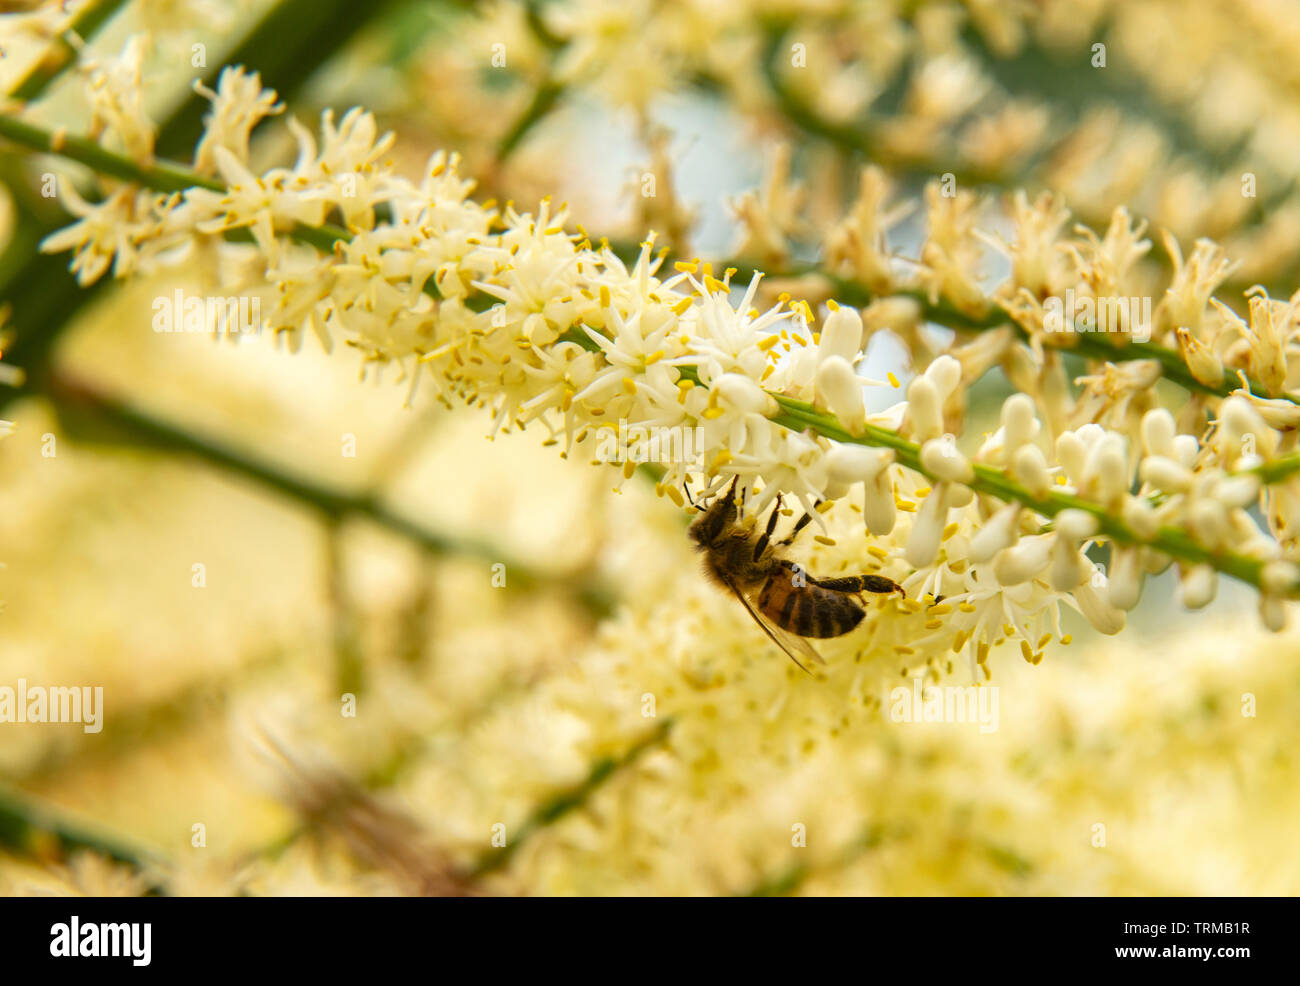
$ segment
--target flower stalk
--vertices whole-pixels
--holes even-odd
[[[1130,525],[1105,507],[1073,495],[1051,491],[1038,496],[999,469],[977,463],[971,489],[1007,502],[1017,502],[1050,519],[1068,508],[1082,511],[1095,518],[1099,534],[1118,543],[1152,548],[1188,564],[1204,564],[1260,589],[1264,562],[1229,551],[1211,551],[1179,529],[1163,528],[1144,539]],[[226,186],[167,161],[144,167],[82,138],[60,138],[36,126],[8,117],[0,117],[0,135],[35,150],[61,155],[116,177],[165,192],[179,192],[192,185],[220,194]],[[898,463],[938,483],[942,478],[925,468],[921,460],[920,445],[889,429],[867,424],[862,434],[854,435],[834,415],[818,410],[808,402],[773,392],[781,411],[770,420],[797,433],[808,430],[835,441],[891,449]],[[348,242],[352,234],[339,226],[296,223],[288,235],[323,251],[332,250],[338,241]],[[1289,477],[1300,464],[1274,463],[1259,472],[1261,479],[1275,482]],[[599,348],[585,333],[572,330],[562,337],[592,352]],[[997,322],[966,318],[966,327],[992,327]],[[680,366],[681,379],[699,381],[688,366]],[[1300,596],[1300,584],[1289,586],[1283,594],[1291,599]],[[1098,340],[1087,340],[1086,344],[1120,350]],[[960,314],[949,310],[943,316]]]

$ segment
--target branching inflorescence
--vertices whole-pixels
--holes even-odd
[[[631,477],[639,462],[659,462],[658,492],[683,507],[736,479],[755,517],[782,493],[819,517],[824,562],[884,574],[905,586],[909,598],[874,606],[863,639],[903,654],[963,653],[987,677],[990,648],[1012,639],[1031,663],[1040,661],[1066,603],[1106,634],[1120,630],[1148,575],[1177,565],[1182,603],[1203,607],[1222,573],[1256,587],[1265,624],[1280,629],[1286,600],[1300,595],[1295,541],[1300,509],[1294,430],[1299,419],[1296,305],[1251,292],[1248,322],[1214,297],[1233,269],[1221,247],[1201,240],[1185,260],[1171,237],[1172,270],[1157,288],[1137,263],[1150,248],[1142,226],[1120,209],[1102,235],[1083,227],[1067,234],[1068,214],[1054,197],[1014,196],[1007,240],[986,233],[974,192],[927,188],[925,237],[911,261],[892,250],[887,235],[901,217],[882,171],[865,169],[856,203],[823,239],[821,263],[795,269],[783,244],[790,220],[789,196],[752,196],[738,209],[749,237],[742,254],[770,266],[794,292],[770,297],[760,271],[667,257],[652,235],[629,257],[568,227],[565,208],[544,200],[534,213],[475,201],[453,154],[435,153],[418,181],[402,177],[384,160],[394,142],[366,111],[324,116],[319,136],[289,119],[298,152],[294,165],[257,173],[250,166],[249,137],[258,122],[284,109],[253,73],[225,70],[190,168],[155,160],[151,125],[139,100],[141,45],[132,41],[118,61],[88,66],[91,136],[75,139],[6,115],[0,137],[77,161],[98,172],[103,196],[93,203],[61,184],[75,223],[46,240],[45,250],[68,250],[82,284],[197,258],[214,278],[218,259],[244,277],[239,290],[266,291],[265,325],[295,349],[309,333],[328,351],[340,339],[373,365],[395,365],[409,384],[489,409],[495,429],[542,427],[550,443]],[[918,365],[901,401],[869,413],[868,390],[900,386],[858,372],[871,334],[885,329],[909,339]],[[1015,386],[993,431],[980,439],[964,434],[967,390],[997,365]],[[1190,391],[1178,416],[1156,404],[1153,390],[1161,376]],[[1008,257],[1009,276],[991,289],[981,267],[990,244]],[[1078,393],[1070,388],[1064,354],[1073,351],[1092,361]],[[1149,313],[1110,302],[1152,297],[1160,300]],[[1089,557],[1098,543],[1110,544],[1108,571]],[[691,454],[661,456],[665,435]],[[953,330],[950,345],[934,342],[933,324]]]

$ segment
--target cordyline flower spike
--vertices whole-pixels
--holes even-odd
[[[248,128],[280,107],[246,72],[222,76],[199,150],[200,166],[217,174],[164,198],[146,188],[163,180],[142,164],[117,164],[118,175],[139,174],[96,204],[80,203],[78,224],[48,240],[46,248],[70,248],[83,279],[152,269],[181,256],[220,256],[229,230],[248,230],[253,244],[238,244],[248,289],[268,291],[268,326],[295,348],[309,332],[327,346],[341,338],[374,366],[397,364],[410,384],[431,383],[441,397],[485,406],[496,430],[539,426],[568,453],[606,463],[593,447],[611,429],[689,431],[700,436],[697,458],[664,461],[656,489],[679,503],[682,489],[707,497],[734,482],[748,513],[763,512],[779,494],[813,512],[824,531],[841,524],[846,500],[861,511],[853,538],[822,537],[842,568],[871,564],[906,586],[911,606],[926,592],[965,606],[931,633],[934,647],[986,648],[1009,633],[1036,654],[1062,603],[1078,607],[1097,629],[1114,633],[1140,590],[1141,574],[1179,563],[1189,604],[1208,600],[1218,571],[1261,585],[1261,567],[1285,557],[1278,537],[1300,522],[1300,495],[1283,484],[1295,470],[1277,464],[1288,444],[1273,427],[1293,318],[1280,304],[1256,297],[1250,313],[1265,335],[1230,358],[1265,382],[1262,394],[1243,389],[1223,400],[1214,426],[1204,436],[1152,406],[1151,383],[1178,360],[1172,348],[1136,361],[1112,346],[1118,362],[1086,376],[1082,397],[1070,396],[1059,356],[1045,345],[1041,313],[1000,306],[1026,303],[1023,283],[987,296],[979,269],[984,243],[975,196],[926,191],[929,227],[910,295],[872,300],[865,320],[855,307],[830,303],[817,335],[812,305],[783,296],[773,304],[761,300],[762,273],[747,275],[743,291],[700,259],[667,262],[651,236],[626,258],[567,228],[565,207],[544,199],[533,212],[476,203],[453,155],[435,153],[415,181],[397,174],[385,160],[393,142],[363,109],[322,116],[319,136],[290,121],[299,154],[293,165],[255,174],[248,165]],[[1018,201],[1012,271],[1041,290],[1076,286],[1091,298],[1136,293],[1133,271],[1150,247],[1142,224],[1118,209],[1102,237],[1087,229],[1063,242],[1064,213],[1056,200]],[[868,415],[858,369],[867,331],[895,318],[918,368],[902,404]],[[1190,315],[1223,265],[1198,247],[1164,309],[1184,319],[1159,331],[1186,330],[1188,360],[1228,358],[1215,332],[1238,332],[1213,308]],[[998,363],[1023,391],[1003,402],[998,430],[968,455],[961,434],[970,382]],[[781,168],[763,197],[750,197],[747,213],[767,253],[783,256],[797,212]],[[99,141],[144,151],[135,111],[100,114]],[[956,339],[950,352],[937,352],[916,332],[923,315],[985,337]],[[1112,591],[1083,552],[1093,540],[1110,542],[1125,576]],[[1264,618],[1273,626],[1282,600],[1300,594],[1290,568],[1265,588]],[[886,636],[907,631],[902,610],[874,607],[866,629]],[[1274,505],[1264,532],[1248,512],[1258,497]],[[30,130],[5,125],[4,132],[50,151]],[[1259,486],[1242,472],[1275,468]],[[345,217],[346,230],[322,225],[333,213]],[[625,483],[636,463],[615,462]],[[859,230],[889,228],[859,216]],[[1216,375],[1197,363],[1186,378]],[[1000,330],[1013,321],[1025,340]],[[1135,324],[1119,324],[1125,346]]]

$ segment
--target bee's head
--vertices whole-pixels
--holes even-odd
[[[735,492],[734,480],[724,496],[715,497],[689,527],[689,537],[700,549],[707,549],[716,542],[736,519]]]
[[[697,547],[705,547],[711,539],[711,525],[707,523],[711,511],[705,511],[697,516],[688,527],[688,536]]]

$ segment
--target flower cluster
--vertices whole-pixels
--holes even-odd
[[[1299,204],[1290,183],[1289,151],[1299,134],[1292,115],[1251,108],[1286,104],[1292,83],[1278,57],[1295,37],[1294,25],[1282,6],[1199,0],[1100,0],[1081,7],[1067,0],[1031,4],[857,4],[850,0],[638,3],[612,5],[593,0],[550,3],[529,19],[523,1],[486,5],[469,18],[471,35],[506,45],[524,78],[535,77],[549,53],[553,82],[644,113],[655,96],[695,86],[723,95],[731,105],[765,122],[784,116],[805,132],[851,151],[863,151],[898,174],[952,174],[964,183],[1048,187],[1067,197],[1088,223],[1104,225],[1116,206],[1126,204],[1182,237],[1214,236],[1238,256],[1244,284],[1282,278],[1294,267]],[[431,41],[430,65],[467,57],[457,36]],[[1023,84],[1031,70],[1037,78],[1060,77],[1060,87]],[[458,93],[447,113],[475,103],[473,93]],[[1070,101],[1071,88],[1094,96],[1082,109]],[[1131,93],[1136,86],[1151,112],[1139,112]],[[489,44],[480,44],[479,65],[488,58]],[[1266,121],[1251,130],[1243,121]]]
[[[1297,303],[1272,301],[1260,288],[1245,293],[1249,322],[1216,297],[1234,266],[1221,246],[1202,239],[1185,260],[1176,239],[1164,237],[1173,269],[1162,279],[1140,264],[1152,245],[1126,209],[1117,209],[1103,236],[1081,226],[1067,236],[1068,211],[1048,193],[1033,202],[1019,192],[1010,201],[1011,237],[988,235],[978,218],[986,205],[965,189],[948,198],[936,183],[929,186],[919,260],[906,264],[887,236],[901,214],[882,171],[864,170],[860,194],[846,218],[822,238],[826,265],[784,280],[781,285],[816,300],[844,291],[869,302],[863,314],[869,333],[890,328],[905,338],[914,362],[931,368],[911,385],[902,432],[921,444],[919,461],[928,477],[969,485],[973,468],[952,440],[963,431],[965,390],[992,365],[999,365],[1021,393],[1005,402],[1001,429],[972,453],[973,462],[1003,469],[1031,496],[1003,509],[996,552],[1011,548],[1024,520],[1026,533],[1038,530],[1037,503],[1063,493],[1122,521],[1134,537],[1114,537],[1109,602],[1125,610],[1136,604],[1143,575],[1168,568],[1171,556],[1145,548],[1160,529],[1184,531],[1205,555],[1179,562],[1184,602],[1195,609],[1214,596],[1213,558],[1233,549],[1260,564],[1266,623],[1276,627],[1282,618],[1276,597],[1294,593],[1296,400],[1289,356],[1300,343]],[[1067,509],[1057,517],[1056,534],[1024,557],[1044,561],[1027,574],[1032,578],[1045,573],[1047,541],[1085,543],[1099,532],[1098,519]],[[1157,403],[1154,386],[1166,374],[1190,389],[1190,397],[1176,417]],[[919,328],[926,320],[951,325],[958,333],[943,355]],[[1071,351],[1094,360],[1072,393],[1061,356]],[[1004,256],[1009,275],[991,287],[985,269],[988,245]],[[840,400],[828,406],[853,433],[861,414]],[[1061,548],[1054,582],[1074,580],[1070,552]],[[765,218],[742,214],[745,225],[762,227]],[[1257,505],[1267,523],[1262,530],[1249,511]],[[993,556],[979,550],[971,560],[985,562]]]
[[[886,296],[860,312],[828,298],[820,325],[808,303],[783,295],[759,305],[760,273],[733,290],[734,269],[719,271],[698,260],[667,263],[650,236],[631,261],[567,228],[565,211],[544,200],[536,214],[476,203],[452,156],[436,153],[417,182],[398,175],[384,160],[393,142],[362,109],[323,118],[320,139],[292,118],[296,163],[256,174],[247,162],[249,129],[280,106],[253,76],[227,68],[217,89],[196,164],[219,178],[167,196],[126,183],[97,206],[78,201],[81,221],[47,241],[46,249],[74,249],[73,267],[90,282],[113,262],[118,273],[205,251],[227,252],[271,297],[267,325],[296,347],[308,330],[329,350],[340,337],[369,363],[398,365],[411,387],[431,378],[441,397],[488,407],[496,429],[538,425],[568,454],[607,464],[610,434],[631,436],[613,457],[627,479],[640,463],[660,466],[656,489],[679,505],[713,495],[735,479],[754,518],[782,492],[818,518],[826,538],[829,504],[847,497],[861,516],[840,570],[882,571],[909,589],[907,602],[875,608],[865,639],[880,625],[900,653],[917,653],[915,628],[893,609],[919,616],[928,656],[965,651],[973,670],[1008,638],[1035,664],[1058,626],[1059,602],[1078,608],[1099,631],[1114,633],[1139,595],[1142,575],[1180,563],[1184,602],[1195,607],[1209,600],[1219,568],[1258,585],[1266,624],[1281,626],[1283,600],[1300,585],[1300,571],[1247,512],[1263,485],[1249,470],[1276,458],[1280,439],[1248,397],[1231,397],[1210,435],[1181,434],[1170,414],[1140,402],[1144,376],[1118,382],[1113,368],[1077,402],[1067,398],[1053,352],[1043,346],[1042,300],[1069,283],[1097,300],[1126,289],[1147,244],[1126,214],[1118,212],[1104,238],[1083,230],[1073,242],[1059,239],[1065,215],[1051,199],[1017,202],[1011,278],[990,295],[983,284],[979,202],[966,190],[950,197],[933,185],[927,198],[928,232],[912,275],[899,275],[884,234],[898,220],[878,172],[864,174],[860,203],[830,235],[841,267],[832,275],[861,277]],[[1006,331],[979,336],[935,357],[907,386],[907,400],[868,415],[866,389],[890,384],[858,373],[869,332],[915,309],[917,299],[977,322],[997,310],[1028,338],[1020,344]],[[97,70],[90,85],[100,139],[147,163],[149,128],[131,94],[140,46],[131,43],[120,63]],[[978,448],[963,450],[964,393],[999,360],[1026,391],[1003,406],[1001,427]],[[1156,322],[1196,324],[1226,265],[1204,246],[1174,273]],[[1283,333],[1253,343],[1238,356],[1277,387]],[[692,455],[652,463],[654,435],[698,435]],[[1089,555],[1098,540],[1112,543],[1110,584]],[[746,214],[750,229],[780,196],[775,185]],[[1058,414],[1047,444],[1035,405]],[[1258,318],[1290,319],[1262,304]],[[122,221],[124,202],[138,213],[134,225]],[[233,231],[246,231],[251,242],[225,243]]]
[[[1101,634],[1118,633],[1151,575],[1176,567],[1181,604],[1204,607],[1224,574],[1256,588],[1263,625],[1278,631],[1300,589],[1300,457],[1295,453],[1297,302],[1224,292],[1236,268],[1218,243],[1165,238],[1166,268],[1152,263],[1145,225],[1120,208],[1103,228],[1074,227],[1059,196],[1011,196],[1001,217],[973,192],[938,180],[917,201],[896,199],[884,170],[860,171],[857,200],[834,223],[808,223],[810,187],[795,185],[787,146],[762,190],[736,198],[744,260],[709,263],[664,249],[653,232],[631,249],[591,236],[548,198],[535,209],[477,201],[455,155],[437,152],[413,179],[393,168],[394,141],[364,109],[324,114],[318,132],[287,116],[294,160],[265,169],[250,148],[254,127],[286,110],[255,74],[232,68],[202,94],[212,105],[190,168],[158,161],[140,87],[145,43],[133,38],[120,58],[85,63],[91,140],[48,139],[0,120],[3,135],[108,171],[95,195],[60,189],[77,222],[45,240],[46,251],[69,251],[82,284],[185,264],[230,292],[264,292],[265,329],[293,350],[311,336],[327,353],[342,345],[443,400],[482,408],[495,432],[524,431],[608,473],[620,491],[648,473],[659,496],[690,510],[735,485],[747,524],[775,523],[779,539],[806,515],[813,526],[788,550],[816,577],[880,573],[906,592],[869,598],[854,632],[823,641],[817,685],[780,658],[731,597],[707,590],[676,512],[643,496],[584,491],[575,501],[638,512],[602,554],[603,573],[633,592],[584,647],[559,628],[563,607],[518,605],[480,578],[447,578],[438,603],[458,615],[428,633],[458,660],[367,660],[365,714],[339,729],[337,685],[298,633],[273,686],[241,688],[234,714],[299,748],[332,742],[349,772],[285,753],[278,767],[300,829],[239,871],[202,853],[160,876],[175,890],[319,892],[327,881],[386,892],[709,892],[798,887],[913,892],[956,886],[971,892],[1151,887],[1171,851],[1163,808],[1134,804],[1135,776],[1210,777],[1253,824],[1282,831],[1294,788],[1273,747],[1286,743],[1295,691],[1277,655],[1248,638],[1189,642],[1176,688],[1122,644],[1091,669],[1058,660],[1033,671],[1034,693],[1016,697],[1016,671],[990,659],[1003,646],[1033,666],[1071,639],[1072,609]],[[662,76],[734,86],[794,15],[852,21],[842,48],[817,29],[807,35],[812,56],[838,59],[823,86],[772,90],[807,102],[829,125],[854,119],[904,60],[918,64],[899,118],[880,122],[886,156],[919,161],[958,131],[965,164],[993,169],[1032,150],[1043,121],[1033,107],[1001,106],[1000,125],[957,126],[998,89],[952,47],[961,18],[945,5],[925,5],[910,22],[882,7],[768,3],[667,5],[549,5],[541,17],[564,84],[599,83],[623,63],[616,97],[639,107]],[[1011,697],[1006,734],[957,734],[885,713],[898,687],[920,696],[960,669],[973,703]],[[1069,33],[1056,3],[1037,22],[972,6],[984,45],[1032,54],[1029,26]],[[394,647],[392,609],[350,610],[319,631],[341,651],[366,618],[387,625],[371,658]],[[1210,850],[1219,871],[1179,875],[1176,889],[1219,889],[1256,847]],[[908,369],[874,381],[863,366],[875,334],[903,340]],[[86,857],[56,887],[146,890]],[[663,182],[664,199],[640,213],[680,247],[691,227]],[[1132,833],[1101,868],[1090,849],[1099,810]],[[305,841],[333,834],[351,861],[311,873]],[[997,368],[1013,390],[987,419],[973,396]],[[366,590],[373,599],[428,563],[411,557]],[[1196,747],[1204,724],[1221,747],[1253,753],[1250,767]],[[165,638],[152,648],[168,675],[190,674]],[[303,563],[298,540],[290,550],[231,549],[252,567],[261,551]],[[514,36],[538,29],[516,4],[503,4]],[[348,778],[401,789],[403,811]],[[224,625],[209,649],[224,658],[243,650]],[[337,540],[331,541],[333,605],[344,606]],[[35,737],[10,758],[37,763],[46,740]],[[860,33],[878,46],[869,66],[853,50]],[[282,581],[309,599],[308,581],[293,567]],[[205,649],[173,606],[174,633]],[[1156,386],[1189,390],[1175,413]],[[100,502],[106,486],[94,475],[77,489]],[[485,833],[509,824],[509,842],[485,846]],[[1000,283],[988,276],[990,248],[1006,265]],[[120,641],[87,619],[76,632]],[[1255,725],[1255,693],[1275,711]],[[481,612],[492,637],[465,632]],[[1108,304],[1150,298],[1152,312]],[[119,672],[141,691],[136,665]]]

